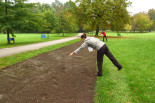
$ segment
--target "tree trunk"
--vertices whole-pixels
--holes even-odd
[[[119,32],[117,30],[117,36],[119,36]]]
[[[96,25],[96,32],[95,36],[98,36],[99,31],[99,27],[100,26]]]
[[[117,36],[121,36],[122,35],[118,32],[120,31],[117,31]]]
[[[9,34],[9,30],[7,30],[7,40],[9,45],[10,43],[9,37],[10,38]]]
[[[134,28],[134,32],[135,34],[135,30]]]
[[[6,22],[8,22],[8,16],[7,18],[8,12],[8,8],[7,5],[5,9],[6,17]],[[7,27],[7,40],[9,45],[10,43],[9,37],[10,39],[9,34],[9,29]],[[7,3],[7,0],[5,0],[5,3]]]

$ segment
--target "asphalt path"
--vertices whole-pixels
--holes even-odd
[[[79,34],[79,35],[63,39],[56,40],[52,41],[45,42],[32,44],[21,46],[14,47],[8,48],[6,48],[0,49],[0,58],[3,57],[9,56],[20,53],[30,51],[39,49],[45,47],[52,45],[56,45],[57,44],[62,43],[73,40],[79,38],[79,36],[82,34]]]

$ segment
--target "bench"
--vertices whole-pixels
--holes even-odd
[[[41,38],[47,38],[49,37],[45,37],[47,36],[45,34],[41,34]]]
[[[8,41],[13,41],[13,43],[15,43],[15,39],[13,38],[8,38]]]

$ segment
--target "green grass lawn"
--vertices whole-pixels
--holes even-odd
[[[127,35],[132,35],[136,38],[120,39],[108,39],[109,41],[105,43],[107,44],[110,50],[116,58],[123,66],[124,68],[120,71],[118,73],[117,69],[112,63],[106,56],[104,56],[103,69],[103,77],[98,77],[97,80],[96,88],[95,93],[96,91],[95,97],[94,99],[95,103],[155,103],[155,52],[155,32],[153,33],[140,33],[142,34],[136,33],[135,35],[131,34]]]
[[[138,37],[149,36],[149,38],[151,34],[153,37],[155,34],[155,32],[141,33],[126,33],[122,32],[120,33],[122,37]],[[107,36],[117,36],[117,33],[115,32],[105,32]],[[86,33],[89,35],[95,35],[95,32],[91,33]],[[101,33],[100,31],[99,34]],[[101,36],[103,35],[98,35]]]
[[[95,89],[95,93],[94,102],[97,103],[155,103],[155,75],[154,77],[155,71],[155,62],[154,64],[155,58],[155,32],[151,32],[153,33],[137,33],[133,34],[133,33],[126,35],[128,34],[121,34],[124,36],[132,36],[132,38],[118,38],[116,39],[112,38],[108,38],[108,42],[106,42],[110,50],[116,58],[123,66],[124,68],[120,71],[118,73],[117,69],[106,56],[104,56],[103,73],[103,77],[98,77],[97,79],[97,83]],[[51,51],[56,49],[76,42],[80,40],[78,39],[79,40],[75,40],[64,43],[51,46],[37,50],[18,54],[11,56],[0,58],[0,68],[2,68],[8,66],[35,56],[45,52]],[[36,35],[34,33],[34,39]],[[28,42],[32,43],[31,40]],[[40,35],[38,37],[40,40]],[[112,35],[116,35],[116,32],[115,34]],[[56,36],[52,37],[55,38]]]
[[[13,41],[12,42],[11,40],[11,44],[7,44],[7,35],[5,34],[0,34],[0,48],[4,48],[18,46],[30,44],[49,41],[60,39],[61,39],[72,36],[79,34],[77,33],[65,34],[63,38],[62,34],[49,34],[49,39],[41,38],[41,34],[27,33],[28,34],[24,33],[22,34],[14,34],[16,35],[15,40],[15,44],[12,43]],[[44,34],[47,36],[48,36],[48,34]]]

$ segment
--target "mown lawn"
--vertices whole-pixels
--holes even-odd
[[[155,35],[155,31],[151,32],[138,33],[140,32],[134,33],[120,32],[121,36],[126,37],[139,37],[137,38],[141,37],[143,37],[147,36],[145,37],[149,36],[150,38],[150,35],[154,36]],[[109,36],[117,36],[117,33],[115,32],[106,32],[105,30],[106,35]],[[87,33],[87,35],[94,35],[95,37],[95,32],[91,33]],[[100,31],[99,34],[101,33]],[[98,35],[101,36],[103,35]]]
[[[49,39],[41,38],[41,34],[28,33],[25,33],[21,34],[14,34],[16,35],[15,39],[15,43],[14,45],[12,40],[11,43],[12,44],[7,44],[7,35],[5,34],[0,34],[0,48],[4,48],[18,46],[30,44],[36,43],[49,41],[61,39],[68,37],[70,37],[78,34],[79,33],[74,33],[66,34],[65,33],[64,38],[62,34],[46,34],[44,35],[49,36]]]
[[[108,38],[109,41],[105,43],[107,44],[110,50],[117,59],[123,66],[124,68],[120,71],[118,73],[117,69],[106,56],[104,56],[103,71],[103,77],[98,77],[97,80],[96,88],[95,93],[96,91],[95,97],[94,99],[95,103],[155,103],[155,51],[155,32],[151,33],[140,33],[142,34],[136,33],[135,35],[131,34],[127,34],[132,36],[136,38],[109,39]]]
[[[108,38],[108,42],[106,42],[110,50],[117,59],[123,66],[124,68],[120,71],[118,73],[117,69],[106,56],[104,56],[103,73],[103,77],[99,77],[97,78],[97,82],[95,92],[94,102],[97,103],[154,103],[155,101],[155,85],[155,78],[154,73],[155,75],[155,68],[154,70],[155,65],[154,60],[155,62],[155,33],[153,32],[151,33],[139,33],[133,34],[133,33],[126,35],[128,34],[123,34],[123,36],[126,36],[130,38],[118,38],[116,39],[112,38]],[[76,42],[80,40],[78,39],[79,40],[75,40],[68,42],[51,46],[37,50],[18,54],[12,56],[1,58],[0,59],[0,68],[2,68],[16,63],[29,58],[33,57],[42,53],[50,51]],[[115,36],[116,34],[117,33],[113,34]],[[40,38],[40,34],[38,37]],[[129,37],[132,36],[131,38]]]

